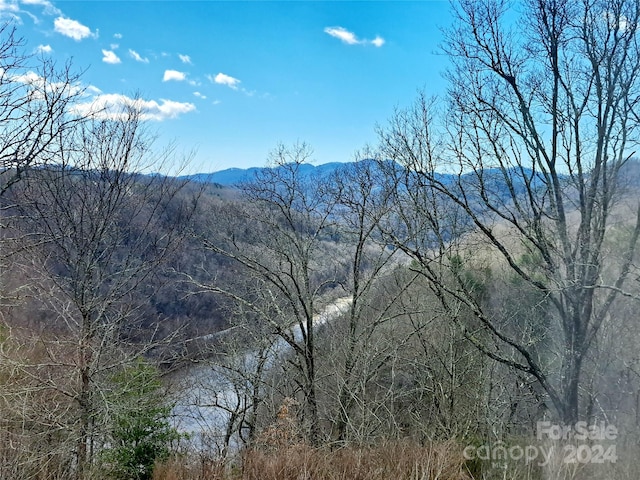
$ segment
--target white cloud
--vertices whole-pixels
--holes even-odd
[[[142,63],[149,63],[149,60],[150,59],[141,57],[141,55],[137,52],[131,49],[129,49],[129,55],[135,60]]]
[[[223,73],[219,73],[214,77],[210,75],[207,77],[213,82],[217,84],[225,85],[233,89],[238,89],[238,84],[242,82],[238,79],[230,76]]]
[[[51,46],[49,45],[40,45],[36,48],[36,52],[38,53],[45,54],[49,54],[53,52],[53,50]]]
[[[178,55],[183,64],[184,63],[187,64],[191,64],[192,62],[190,57],[191,56],[187,55],[180,54]]]
[[[54,20],[54,27],[55,31],[63,35],[71,38],[77,41],[79,41],[83,39],[94,35],[89,28],[75,20],[74,20],[60,16]]]
[[[145,110],[143,113],[143,118],[160,121],[161,120],[175,118],[182,114],[185,114],[195,110],[196,108],[194,104],[187,102],[179,102],[163,99],[161,99],[161,105],[154,101],[148,101],[144,103]]]
[[[0,11],[4,11],[19,12],[20,10],[18,4],[13,1],[1,0],[0,1]]]
[[[117,64],[121,63],[121,61],[119,57],[112,51],[103,49],[102,52],[104,56],[102,59],[103,62],[110,64]]]
[[[254,90],[248,90],[239,86],[242,82],[238,79],[223,73],[219,73],[216,75],[206,75],[206,78],[213,83],[227,86],[232,89],[240,92],[250,97],[254,96],[257,92]]]
[[[630,29],[637,30],[639,27],[635,26],[629,21],[628,17],[620,13],[616,14],[610,11],[605,11],[602,15],[607,21],[610,29],[616,30],[620,32],[624,32]]]
[[[206,99],[207,97],[200,92],[198,91],[196,91],[192,94],[198,98],[202,99]]]
[[[359,39],[356,34],[348,30],[343,27],[338,26],[336,27],[325,27],[324,32],[333,37],[336,38],[349,45],[373,45],[377,47],[381,47],[385,42],[384,37],[376,36],[374,40]]]
[[[128,108],[134,108],[140,112],[142,120],[160,121],[177,118],[179,116],[194,111],[196,108],[194,104],[186,102],[178,102],[170,100],[162,99],[158,102],[154,100],[134,99],[121,94],[102,94],[88,102],[77,104],[74,108],[74,113],[84,117],[92,116],[101,119],[117,119],[125,117]]]
[[[42,76],[32,71],[30,71],[23,74],[12,76],[11,80],[16,82],[34,86],[42,86],[46,80]]]
[[[117,39],[122,39],[123,37],[124,36],[120,33],[116,33],[112,36]]]
[[[352,45],[360,43],[355,34],[347,30],[342,27],[327,27],[323,31],[331,36],[339,39],[345,43]]]
[[[119,48],[119,44],[114,43],[110,44],[110,46],[111,50],[115,50]]]
[[[48,79],[32,71],[29,71],[19,75],[11,75],[10,80],[15,82],[24,84],[27,88],[27,95],[30,100],[40,100],[44,98],[46,94],[56,93],[60,93],[66,96],[80,95],[84,92],[82,85],[75,83],[71,84],[67,82],[52,82]]]
[[[17,14],[20,13],[20,9],[15,0],[9,0],[11,1],[4,0],[0,0],[0,17],[4,23],[9,19],[17,24],[22,24],[22,18]]]
[[[186,78],[186,74],[183,72],[178,71],[174,70],[166,70],[164,73],[163,80],[164,82],[171,81],[184,81]]]
[[[370,41],[372,42],[370,43],[379,48],[385,44],[385,40],[381,37],[380,36],[376,36],[374,40]]]
[[[93,85],[89,85],[84,89],[84,93],[88,95],[93,94],[93,95],[97,95],[102,94],[102,90],[97,87]]]

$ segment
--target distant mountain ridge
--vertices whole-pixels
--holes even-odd
[[[246,169],[236,168],[231,168],[211,173],[200,173],[179,177],[182,179],[187,179],[198,182],[215,183],[225,186],[234,186],[252,179],[258,173],[263,170],[269,169],[271,167],[251,167]],[[308,175],[315,174],[323,177],[329,175],[349,163],[333,162],[320,165],[306,164],[301,164],[301,173]]]
[[[489,168],[480,172],[472,172],[464,173],[460,176],[452,173],[442,173],[436,174],[436,180],[454,189],[461,188],[455,185],[471,187],[471,191],[479,192],[478,175],[481,176],[485,191],[495,199],[500,198],[504,201],[509,201],[512,194],[520,195],[525,193],[527,188],[532,188],[536,190],[545,188],[546,178],[539,172],[535,173],[529,168],[523,168],[511,167],[508,171],[509,182],[505,176],[505,172],[497,168]],[[234,187],[251,180],[260,172],[273,168],[279,169],[285,167],[252,167],[247,169],[231,168],[211,173],[200,173],[178,177],[196,182],[216,184],[225,187]],[[370,159],[364,159],[357,162],[334,162],[317,165],[303,163],[299,167],[299,172],[306,176],[313,176],[317,178],[325,178],[336,173],[339,169],[348,168],[364,162],[377,164],[376,160]],[[625,163],[619,173],[619,179],[626,188],[636,189],[640,188],[640,160],[633,159]],[[560,174],[561,181],[571,182],[568,175]],[[394,168],[401,172],[403,167],[396,163]],[[394,162],[388,160],[387,168]]]
[[[231,168],[211,173],[200,173],[179,177],[197,182],[217,184],[228,187],[234,187],[251,180],[259,173],[272,168],[279,169],[285,167],[252,167],[247,169]],[[364,159],[357,162],[334,162],[317,165],[303,163],[299,167],[299,172],[305,176],[314,176],[320,178],[325,178],[333,174],[340,169],[348,168],[362,162],[377,164],[375,160],[369,159]],[[534,175],[530,169],[518,169],[512,168],[510,177],[515,191],[522,192],[525,184],[525,178],[530,178],[537,187],[543,183],[543,178],[540,174]],[[482,174],[487,187],[495,192],[503,192],[507,195],[509,188],[505,181],[504,172],[498,169],[488,169]],[[459,180],[464,184],[478,183],[474,173],[463,174],[461,178],[457,174],[439,173],[435,177],[445,185],[454,186]],[[396,163],[396,168],[403,170],[400,165]]]

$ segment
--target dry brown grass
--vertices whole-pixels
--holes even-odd
[[[167,461],[157,464],[154,469],[153,480],[229,480],[238,478],[223,462],[208,458],[205,456],[200,456],[186,457],[183,456],[179,457],[175,457]]]
[[[453,443],[445,443],[424,447],[408,442],[401,441],[372,447],[360,448],[346,448],[334,451],[323,449],[314,449],[307,446],[294,446],[274,454],[258,450],[250,451],[245,455],[243,469],[243,480],[385,480],[391,479],[406,480],[466,480],[472,478],[465,473],[462,449]]]
[[[157,466],[154,476],[154,480],[340,480],[471,480],[471,476],[466,473],[461,447],[452,442],[421,446],[408,441],[398,441],[371,447],[351,447],[334,450],[326,448],[314,448],[302,444],[294,445],[274,451],[255,449],[244,452],[239,466],[234,469],[212,461],[200,463],[196,460],[176,459]]]
[[[175,459],[156,466],[153,480],[378,480],[474,480],[467,472],[463,455],[463,447],[456,442],[441,442],[423,446],[408,440],[389,441],[373,446],[357,447],[353,446],[336,449],[326,447],[314,448],[304,442],[295,414],[295,408],[299,405],[293,399],[285,398],[273,424],[264,430],[257,439],[255,447],[242,452],[235,465],[231,462],[218,462],[205,456]]]

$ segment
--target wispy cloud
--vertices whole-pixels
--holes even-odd
[[[380,47],[385,44],[385,39],[377,35],[374,40],[360,39],[357,37],[355,33],[348,30],[340,26],[335,27],[325,27],[324,32],[333,37],[338,39],[344,43],[351,45],[373,45],[376,47]]]
[[[238,79],[223,73],[219,73],[214,76],[210,75],[208,76],[209,80],[217,84],[225,85],[233,89],[238,89],[238,84],[242,82]]]
[[[198,91],[196,91],[192,94],[198,98],[202,99],[206,99],[207,98],[206,95],[205,95]]]
[[[60,15],[61,11],[53,5],[51,1],[47,0],[20,0],[20,3],[27,5],[35,5],[39,6],[44,7],[44,13],[51,15]]]
[[[71,38],[77,41],[93,36],[95,36],[88,27],[75,20],[74,20],[60,16],[54,20],[54,27],[55,31],[63,35]]]
[[[38,45],[40,46],[36,47],[36,52],[42,54],[49,54],[53,52],[53,48],[49,45]]]
[[[191,56],[187,55],[180,54],[178,55],[183,64],[192,64],[192,62],[190,57]]]
[[[129,49],[129,54],[132,58],[138,62],[145,63],[149,63],[149,59],[148,58],[144,58],[137,52],[135,50]]]
[[[120,33],[116,33],[112,36],[117,39],[122,39],[123,37],[124,36]]]
[[[102,61],[109,64],[117,64],[121,63],[121,61],[119,57],[112,51],[103,49],[102,52],[103,56]]]
[[[55,9],[51,1],[47,0],[20,0],[20,4],[21,3],[25,5],[37,5],[53,9]]]
[[[164,73],[163,80],[164,82],[171,81],[184,81],[186,78],[186,74],[183,72],[178,71],[174,70],[166,70]]]
[[[194,104],[187,102],[178,102],[161,98],[159,102],[154,100],[134,99],[122,94],[103,94],[97,96],[90,101],[77,104],[74,108],[74,113],[81,116],[86,117],[92,116],[97,118],[110,119],[115,119],[122,118],[125,114],[127,108],[134,108],[140,112],[142,120],[161,121],[176,118],[181,115],[194,111],[196,108]]]
[[[48,0],[0,0],[0,18],[5,19],[9,18],[17,24],[22,24],[23,22],[22,16],[29,16],[35,24],[39,24],[41,20],[30,10],[24,9],[23,6],[31,7],[32,6],[37,6],[42,7],[42,13],[49,15],[61,15],[61,11],[53,6],[53,4]]]
[[[347,30],[342,27],[326,27],[323,31],[333,37],[340,39],[343,42],[352,45],[360,43],[357,39],[356,35],[354,33]]]
[[[228,87],[234,90],[242,93],[250,97],[256,96],[256,90],[249,90],[245,88],[238,86],[242,83],[240,79],[231,76],[220,72],[215,75],[206,75],[206,78],[211,82],[219,85],[223,85]]]

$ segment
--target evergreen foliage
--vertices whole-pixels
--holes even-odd
[[[146,480],[152,478],[155,462],[168,458],[171,443],[179,439],[180,435],[170,423],[171,406],[165,402],[165,397],[161,393],[162,387],[157,370],[150,365],[141,360],[136,364],[113,376],[114,390],[111,395],[112,410],[111,445],[103,451],[102,466],[109,478],[120,480]]]

